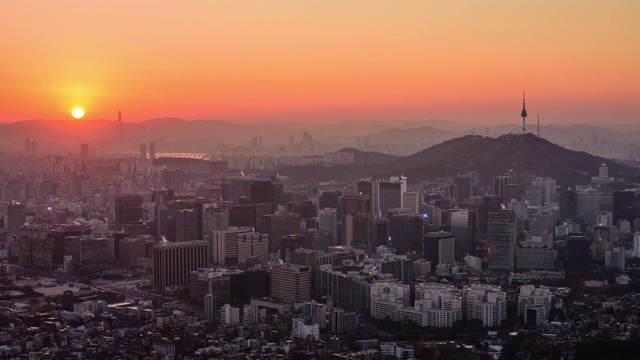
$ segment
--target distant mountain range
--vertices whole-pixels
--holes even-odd
[[[549,176],[555,178],[559,184],[573,184],[586,182],[593,176],[597,176],[600,164],[604,163],[608,165],[610,175],[616,177],[634,177],[638,175],[638,171],[610,160],[595,156],[582,152],[573,151],[531,134],[509,134],[495,138],[470,135],[448,140],[412,155],[392,161],[374,165],[334,166],[304,166],[280,169],[278,173],[290,176],[300,182],[316,182],[321,181],[354,179],[366,177],[386,178],[403,174],[408,177],[409,181],[414,183],[420,180],[454,176],[473,170],[479,171],[483,174],[490,175],[502,174],[509,170],[522,171],[529,170],[540,176]]]
[[[385,122],[381,121],[360,121],[333,123],[313,123],[303,122],[252,124],[241,124],[218,120],[199,120],[187,121],[176,118],[157,118],[135,123],[123,122],[125,140],[132,142],[145,142],[155,139],[196,144],[213,144],[218,142],[247,144],[252,137],[262,136],[266,144],[286,144],[292,135],[299,141],[303,131],[307,131],[316,140],[351,146],[359,139],[369,138],[370,143],[403,144],[410,144],[416,147],[427,147],[450,139],[472,134],[495,137],[511,133],[521,133],[520,124],[508,124],[471,127],[467,124],[457,123],[449,123],[439,120]],[[90,142],[95,140],[110,141],[116,137],[116,122],[112,120],[99,119],[78,121],[48,120],[33,120],[8,123],[0,123],[0,143],[13,142],[17,144],[27,138],[33,139],[43,142]],[[599,140],[606,139],[633,142],[640,136],[640,124],[600,125],[584,125],[578,124],[565,126],[555,125],[548,125],[540,127],[541,137],[558,144],[567,144],[580,141],[591,143],[595,135]],[[529,132],[536,132],[536,127],[529,126]]]

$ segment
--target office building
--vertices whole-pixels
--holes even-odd
[[[515,268],[515,253],[517,238],[517,227],[513,210],[501,210],[496,213],[492,213],[487,226],[488,252],[488,262],[490,270],[498,270],[513,271]]]
[[[168,287],[174,287],[187,286],[190,272],[207,266],[208,243],[204,241],[196,240],[195,241],[175,242],[169,242],[163,241],[154,246],[154,255],[153,259],[154,265],[154,286],[157,291],[161,293],[165,293]]]
[[[118,258],[120,265],[128,267],[132,266],[136,266],[138,262],[138,258],[147,258],[147,238],[125,238],[118,240]]]
[[[467,254],[472,255],[476,255],[476,214],[466,209],[458,209],[451,212],[450,214],[451,233],[453,234],[455,241],[455,251],[454,258],[458,260],[462,259]]]
[[[282,199],[284,191],[283,188],[283,184],[268,176],[258,176],[254,181],[250,188],[250,199],[252,204],[266,203],[271,205],[271,213],[275,213],[277,209],[277,206],[282,204]]]
[[[633,221],[636,217],[636,212],[634,207],[635,195],[634,191],[614,191],[612,198],[613,215],[613,219],[612,223],[616,223],[620,220],[626,220]]]
[[[389,234],[390,242],[389,246],[395,249],[397,254],[404,254],[408,252],[418,251],[418,243],[423,237],[423,221],[421,216],[407,215],[401,215],[390,218],[389,220]]]
[[[438,232],[430,232],[424,235],[419,252],[423,254],[423,258],[430,262],[431,266],[431,270],[435,270],[436,266],[442,264],[455,264],[455,260],[454,256],[455,252],[455,239],[452,233],[442,231]]]
[[[617,247],[610,250],[605,253],[605,267],[623,271],[625,270],[625,247]]]
[[[152,161],[156,159],[156,149],[155,147],[156,143],[154,142],[150,142],[149,145],[149,159]]]
[[[281,240],[280,259],[286,262],[290,261],[292,253],[297,249],[304,248],[306,240],[306,236],[302,234],[292,234],[284,236]]]
[[[511,183],[511,178],[507,176],[495,176],[493,180],[493,195],[496,196],[503,197],[504,195],[504,190],[505,186]]]
[[[183,193],[183,172],[179,169],[169,170],[171,169],[163,169],[161,172],[161,186],[165,189],[172,190],[176,193]]]
[[[142,143],[140,144],[139,155],[140,159],[146,160],[147,158],[147,154],[146,143]]]
[[[279,214],[265,215],[260,216],[260,232],[268,234],[269,244],[269,252],[279,251],[281,248],[281,240],[284,236],[301,233],[301,220],[299,214],[285,213],[277,213]]]
[[[420,201],[419,194],[416,192],[406,192],[402,194],[402,198],[403,208],[405,209],[409,209],[411,215],[418,215],[419,213],[419,209]]]
[[[333,208],[333,209],[329,208],[319,209],[319,230],[325,232],[329,232],[333,238],[337,238],[338,226],[338,218],[337,209]]]
[[[189,208],[187,209],[182,209],[175,211],[175,241],[179,242],[197,240],[202,240],[198,238],[198,215],[196,209]]]
[[[386,214],[389,209],[402,208],[402,195],[406,190],[406,180],[400,181],[401,180],[395,181],[392,180],[388,181],[379,181],[379,210],[382,214]]]
[[[238,238],[240,234],[248,233],[252,233],[253,229],[249,227],[231,227],[226,230],[219,230],[213,231],[212,241],[210,242],[209,261],[214,264],[220,264],[233,265],[238,263]]]
[[[566,256],[565,265],[567,271],[575,270],[582,271],[590,270],[589,253],[590,245],[587,237],[580,234],[569,234],[566,244]]]
[[[271,296],[286,302],[299,302],[311,300],[311,268],[307,266],[303,266],[290,264],[285,264],[274,267],[270,273],[270,284]]]
[[[253,233],[242,233],[238,235],[237,245],[238,251],[238,263],[246,263],[248,258],[256,258],[260,263],[264,265],[268,264],[269,258],[269,238],[268,234],[252,232]]]
[[[207,294],[212,295],[210,300],[214,309],[218,309],[224,304],[230,301],[231,276],[226,269],[206,268],[207,267],[194,270],[189,272],[188,289],[189,287],[189,300],[193,303],[203,305],[206,300],[205,298]],[[242,273],[242,271],[237,272]]]
[[[379,181],[375,179],[371,179],[369,180],[361,180],[356,183],[357,190],[357,194],[368,196],[371,200],[372,206],[372,213],[376,215],[379,213]]]
[[[599,212],[598,203],[598,199],[599,195],[597,190],[593,189],[581,189],[577,194],[577,215],[584,220],[584,225],[595,225],[597,222],[597,217]]]
[[[143,198],[142,196],[129,194],[130,195],[124,195],[116,196],[114,200],[115,204],[115,215],[114,219],[117,224],[124,225],[133,222],[139,221],[144,219]]]
[[[371,253],[377,246],[372,243],[374,227],[374,219],[371,214],[360,213],[356,214],[350,214],[346,216],[345,227],[345,245],[369,250]]]
[[[7,207],[7,213],[8,223],[6,227],[9,235],[17,235],[22,227],[26,222],[26,206],[19,201],[15,201]]]
[[[202,222],[203,232],[203,239],[210,239],[213,235],[213,231],[221,231],[229,229],[229,210],[224,208],[218,207],[214,207],[213,204],[206,204],[203,210],[203,218]]]

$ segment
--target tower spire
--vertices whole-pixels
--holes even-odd
[[[523,122],[523,133],[526,133],[526,120],[527,114],[525,104],[525,92],[523,92],[523,106],[522,110],[521,115]]]

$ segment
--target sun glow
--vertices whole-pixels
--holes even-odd
[[[72,116],[77,119],[79,119],[83,117],[85,113],[83,109],[81,108],[74,108],[71,112]]]

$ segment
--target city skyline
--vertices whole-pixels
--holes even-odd
[[[72,119],[71,108],[84,108],[86,119],[115,119],[116,110],[123,109],[126,121],[136,122],[158,117],[222,120],[241,123],[264,122],[371,120],[389,121],[438,119],[466,123],[518,123],[519,94],[526,90],[530,111],[541,114],[543,124],[608,121],[628,123],[636,120],[640,75],[634,66],[640,59],[640,50],[630,47],[627,40],[640,33],[633,16],[640,8],[640,4],[628,2],[605,3],[600,1],[576,2],[410,2],[399,8],[388,2],[368,2],[366,8],[358,3],[308,3],[288,2],[239,4],[228,2],[201,3],[188,5],[156,1],[152,9],[143,2],[107,3],[69,1],[53,4],[42,2],[12,2],[0,4],[0,10],[8,15],[0,27],[8,35],[2,42],[12,53],[0,59],[0,95],[8,105],[0,109],[0,123],[32,119]]]

